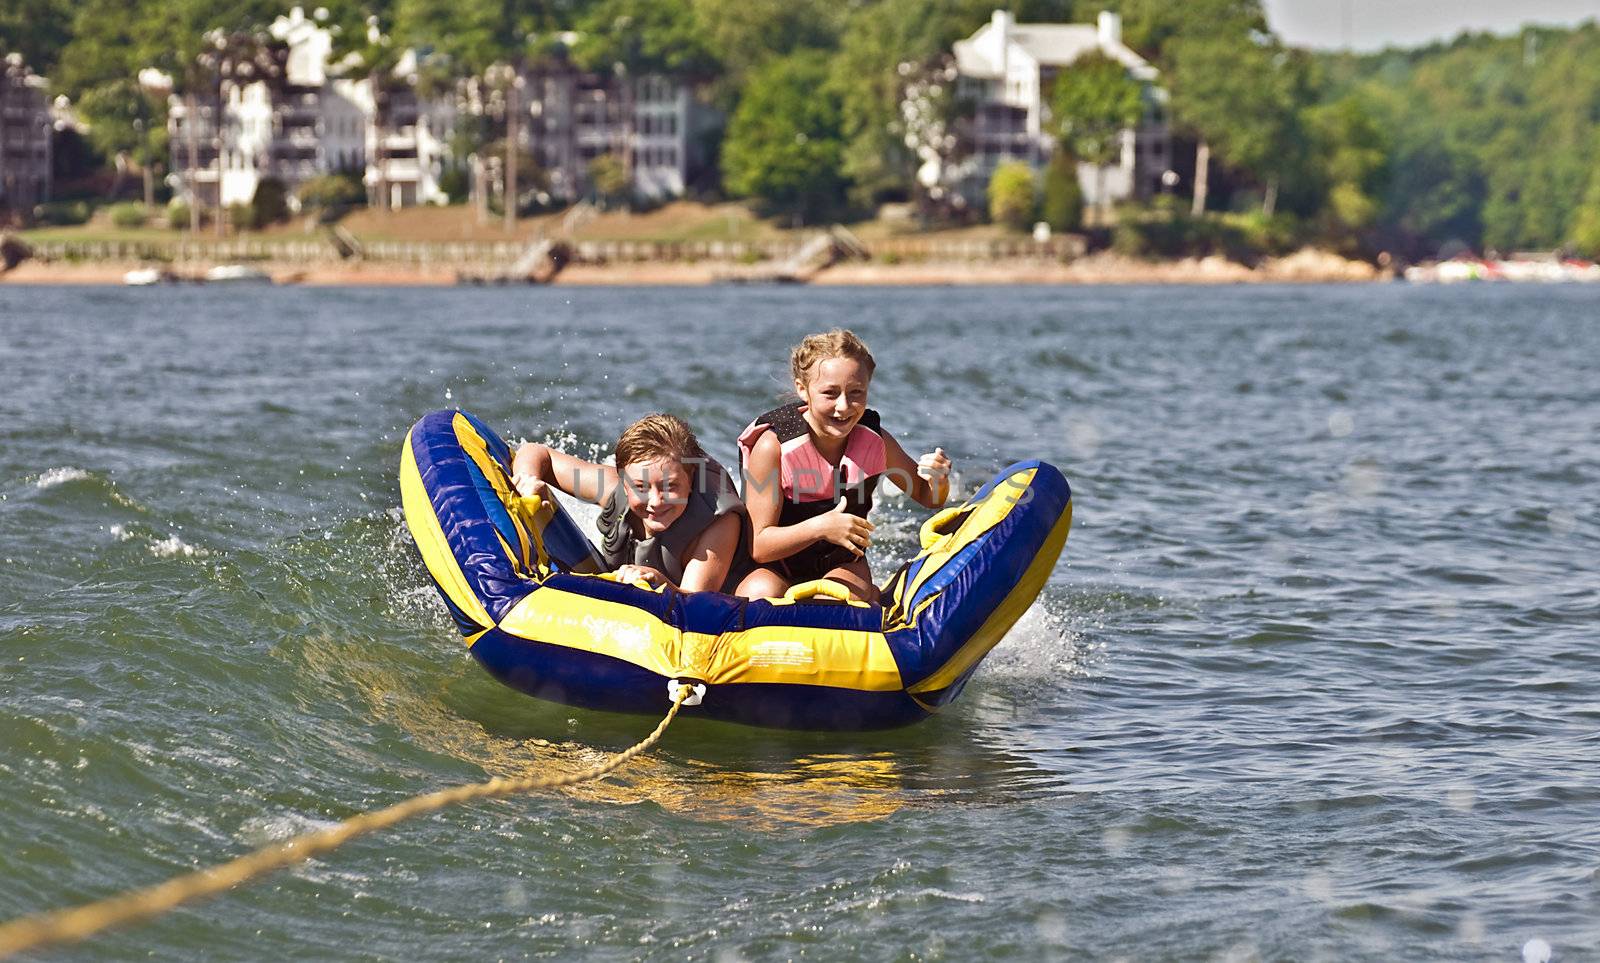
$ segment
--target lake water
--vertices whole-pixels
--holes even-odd
[[[497,685],[472,662],[420,567],[399,518],[396,470],[405,429],[428,410],[461,405],[512,438],[548,439],[583,455],[605,448],[632,417],[661,408],[687,416],[715,456],[732,463],[734,433],[785,389],[787,347],[808,331],[846,324],[865,336],[880,361],[871,401],[912,454],[943,445],[968,484],[1026,456],[1055,462],[1075,486],[1075,529],[1047,590],[949,710],[910,729],[862,735],[784,734],[681,718],[658,749],[603,784],[466,806],[415,822],[153,923],[109,934],[48,959],[967,959],[1492,960],[1600,958],[1600,289],[1391,287],[392,290],[0,288],[0,918],[92,900],[436,788],[501,775],[576,770],[639,739],[656,720],[544,705]],[[913,550],[923,510],[891,498],[876,511],[878,575]]]

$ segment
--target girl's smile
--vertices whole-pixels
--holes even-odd
[[[797,392],[806,405],[805,418],[813,433],[822,439],[842,440],[849,435],[866,410],[869,374],[860,362],[846,357],[826,358],[814,366],[806,383],[796,385]]]

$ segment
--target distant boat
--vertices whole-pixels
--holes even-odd
[[[123,277],[123,284],[130,286],[147,286],[176,281],[176,277],[165,269],[152,267],[132,270],[127,272]]]
[[[1495,281],[1553,283],[1600,283],[1600,265],[1580,259],[1563,258],[1553,255],[1520,255],[1509,259],[1485,260],[1461,257],[1436,263],[1408,267],[1404,273],[1405,280],[1421,283],[1453,283],[1467,281]]]
[[[269,274],[261,269],[244,265],[219,265],[208,270],[204,276],[204,280],[209,283],[258,283],[271,284],[272,280]]]

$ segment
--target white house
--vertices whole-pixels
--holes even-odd
[[[12,53],[0,58],[0,209],[28,211],[37,204],[49,200],[51,188],[51,141],[52,123],[47,81],[29,70],[20,54]]]
[[[415,93],[416,57],[408,52],[381,91],[384,110],[377,110],[378,83],[375,78],[351,79],[329,75],[332,37],[325,27],[298,7],[272,23],[270,33],[289,47],[281,85],[223,83],[219,99],[199,99],[195,129],[196,163],[191,170],[187,107],[183,97],[173,96],[169,111],[174,186],[185,195],[196,193],[204,205],[250,203],[263,179],[276,178],[291,190],[309,178],[338,172],[359,173],[371,196],[382,186],[392,207],[446,201],[438,183],[448,160],[447,141],[456,119],[453,99],[420,99]],[[220,112],[220,138],[215,123]]]
[[[388,191],[388,206],[393,207],[448,203],[448,198],[440,182],[451,159],[449,141],[456,125],[457,107],[455,97],[423,97],[417,91],[419,63],[414,50],[405,52],[392,75],[395,82],[381,88],[371,79],[358,84],[336,80],[335,89],[347,84],[351,98],[359,104],[368,120],[365,144],[367,162],[363,179],[371,196],[381,189]],[[386,98],[381,113],[374,104],[377,96]]]
[[[1102,183],[1109,201],[1156,193],[1171,159],[1165,93],[1157,84],[1160,75],[1154,67],[1122,43],[1120,16],[1110,12],[1100,12],[1097,24],[1017,23],[1007,11],[995,10],[989,22],[953,47],[959,96],[973,103],[971,156],[953,168],[923,172],[923,178],[954,185],[971,201],[980,203],[990,176],[1000,163],[1015,159],[1042,168],[1056,147],[1050,131],[1050,95],[1055,79],[1083,55],[1098,52],[1125,65],[1130,76],[1144,87],[1145,114],[1138,128],[1123,131],[1121,159],[1098,176],[1093,164],[1080,163],[1078,174],[1086,201],[1097,204]]]

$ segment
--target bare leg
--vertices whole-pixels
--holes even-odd
[[[754,570],[743,579],[736,589],[735,594],[740,597],[748,599],[773,598],[781,598],[788,587],[788,582],[780,575],[771,569],[763,567]]]
[[[841,583],[848,587],[854,597],[858,600],[876,604],[880,594],[872,579],[870,569],[866,560],[862,558],[843,566],[833,568],[826,574],[825,578]]]

